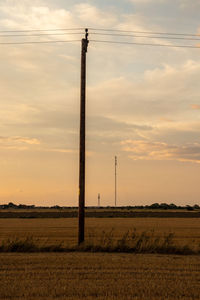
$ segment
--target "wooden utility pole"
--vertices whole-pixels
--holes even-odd
[[[89,43],[88,38],[88,29],[85,29],[85,37],[82,41],[81,60],[81,75],[80,96],[80,145],[79,152],[80,150],[79,159],[79,210],[78,217],[79,221],[78,234],[78,244],[80,244],[84,241],[85,223],[85,211],[84,213],[85,207],[85,126],[85,117],[86,105],[85,101],[86,89],[86,56],[88,44]]]

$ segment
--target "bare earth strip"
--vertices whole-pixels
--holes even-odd
[[[59,253],[23,254],[17,254],[0,254],[0,299],[46,299],[71,299],[76,300],[81,299],[85,299],[89,300],[94,299],[114,299],[125,300],[136,299],[141,300],[146,299],[150,300],[177,299],[200,299],[200,256],[155,255],[139,254],[88,253],[67,253],[63,254]]]

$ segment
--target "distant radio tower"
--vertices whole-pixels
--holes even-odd
[[[100,193],[98,193],[98,207],[100,207]]]
[[[115,208],[117,205],[117,156],[115,156]]]

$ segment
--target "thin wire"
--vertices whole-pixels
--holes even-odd
[[[184,40],[200,40],[200,38],[193,38],[179,37],[175,37],[157,36],[139,35],[120,34],[108,33],[99,33],[93,32],[89,34],[104,36],[117,36],[124,37],[143,38],[154,38],[165,39]],[[30,34],[9,34],[1,35],[0,33],[0,37],[24,37],[41,36],[52,36],[71,35],[75,35],[84,34],[81,32],[72,32],[74,33],[68,32],[64,32],[66,33],[48,33]]]
[[[73,42],[80,42],[80,40],[57,40],[55,41],[38,41],[22,42],[0,42],[0,45],[8,45],[23,44],[35,44],[50,43],[65,43],[70,42],[68,43]]]
[[[143,43],[125,42],[116,41],[100,40],[90,40],[91,42],[104,43],[121,44],[133,45],[150,46],[168,47],[179,48],[193,48],[200,49],[200,47],[196,46],[184,45],[171,45],[161,44]],[[23,44],[34,44],[55,43],[80,42],[80,40],[58,40],[56,41],[39,41],[21,42],[0,42],[0,45],[6,45]]]
[[[0,32],[3,32],[1,33],[6,32],[4,33],[8,32],[12,32],[10,33],[15,32],[41,32],[56,31],[64,31],[79,30],[83,30],[86,28],[71,28],[61,29],[57,28],[55,29],[37,29],[33,30],[35,29],[29,30],[0,30]]]
[[[169,35],[192,36],[197,36],[199,37],[200,35],[196,34],[182,33],[161,32],[147,31],[142,31],[126,30],[110,29],[102,28],[98,28],[86,27],[90,30],[97,31],[117,32],[129,32],[141,34],[152,34],[165,35]],[[12,32],[39,32],[58,31],[62,31],[81,30],[85,30],[84,26],[79,28],[63,28],[45,29],[40,29],[22,30],[0,30],[0,32]]]
[[[140,35],[129,35],[119,34],[103,33],[97,33],[93,32],[89,34],[93,35],[108,36],[115,36],[126,37],[143,38],[151,38],[168,39],[172,40],[170,39],[179,40],[195,40],[200,41],[200,37],[198,38],[194,38],[178,37],[172,37],[160,36],[156,36]]]
[[[84,34],[81,32],[77,32],[73,33],[69,32],[69,33],[67,32],[65,33],[46,33],[42,34],[44,33],[38,34],[10,34],[6,35],[8,34],[4,35],[5,34],[1,35],[0,33],[0,37],[25,37],[40,36],[51,36],[66,35],[71,35]]]
[[[119,32],[129,32],[141,34],[150,34],[167,35],[173,35],[177,36],[175,35],[186,36],[197,36],[199,37],[200,35],[199,34],[195,34],[181,33],[162,32],[158,32],[142,31],[126,30],[109,29],[105,29],[91,28],[89,26],[88,30],[102,31]]]
[[[104,40],[89,40],[92,42],[100,42],[105,43],[122,44],[133,45],[150,46],[154,46],[165,47],[182,48],[193,48],[200,49],[200,45],[198,48],[198,46],[182,45],[172,45],[160,44],[144,43],[125,42],[112,41]]]

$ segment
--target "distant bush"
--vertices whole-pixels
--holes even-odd
[[[194,209],[194,208],[188,205],[186,207],[188,211],[193,211]]]
[[[112,206],[103,207],[91,206],[85,208],[88,210],[103,210],[109,210],[116,211],[120,209],[121,210],[130,210],[137,209],[141,210],[146,209],[153,209],[168,210],[172,209],[177,210],[181,210],[185,209],[190,210],[196,209],[194,210],[200,210],[200,205],[196,204],[192,206],[188,205],[184,206],[178,206],[173,203],[168,204],[166,203],[154,203],[150,205],[141,205],[129,206],[131,205],[118,207]],[[68,207],[56,205],[50,207],[46,206],[38,206],[32,205],[20,204],[18,205],[11,202],[7,203],[9,204],[2,204],[0,205],[0,209],[25,210],[36,210],[40,209],[45,210],[62,210],[66,209],[77,210],[77,207]]]

